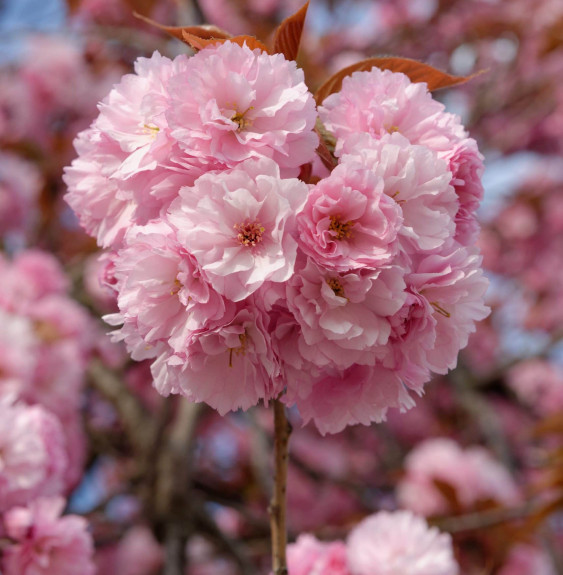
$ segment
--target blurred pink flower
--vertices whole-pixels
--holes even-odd
[[[154,575],[158,573],[164,561],[164,555],[161,546],[158,544],[150,530],[146,527],[140,525],[130,528],[121,540],[115,556],[115,573],[121,575]]]
[[[464,509],[470,509],[478,502],[492,501],[499,504],[509,505],[517,502],[519,498],[519,491],[508,470],[492,457],[488,451],[481,447],[471,447],[463,450],[454,440],[443,438],[434,438],[423,441],[410,452],[405,461],[406,474],[397,486],[397,494],[400,504],[418,514],[426,516],[440,515],[452,511],[448,502],[436,485],[435,481],[443,482],[453,489],[458,503]]]
[[[342,541],[338,541],[327,543],[318,541],[313,535],[304,534],[299,536],[296,542],[288,546],[287,553],[287,559],[289,575],[350,575],[347,565],[346,552],[346,546]]]
[[[5,548],[2,565],[5,575],[92,575],[96,572],[92,561],[93,547],[91,536],[87,531],[87,523],[85,519],[74,515],[60,516],[66,503],[63,498],[42,498],[34,501],[27,507],[14,507],[4,515],[4,523],[7,535],[15,542]]]
[[[365,519],[350,532],[347,541],[347,551],[348,563],[351,575],[458,575],[459,567],[454,557],[451,538],[449,534],[440,533],[437,528],[428,526],[425,520],[406,511],[400,511],[393,513],[382,511]]]
[[[509,386],[523,403],[529,406],[539,415],[544,416],[563,411],[563,370],[553,363],[542,359],[529,359],[519,363],[507,372],[507,381]]]
[[[62,427],[57,418],[40,406],[29,406],[22,404],[14,404],[8,396],[0,396],[0,513],[16,505],[24,505],[38,496],[50,496],[59,494],[65,489],[64,478],[67,469],[68,461]]]
[[[41,190],[42,180],[40,173],[35,165],[13,154],[6,152],[0,152],[0,237],[5,237],[7,232],[18,233],[24,236],[29,231],[30,227],[37,219],[39,214],[38,207],[39,194]]]

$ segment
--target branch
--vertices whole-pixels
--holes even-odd
[[[274,476],[274,489],[269,509],[271,530],[273,575],[287,575],[286,550],[287,541],[286,520],[286,499],[289,447],[289,439],[292,428],[286,417],[285,408],[279,399],[273,400],[275,429],[274,448],[275,467]]]

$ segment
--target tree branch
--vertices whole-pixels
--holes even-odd
[[[287,533],[286,524],[286,502],[287,476],[289,452],[289,439],[292,429],[291,425],[287,419],[284,406],[279,399],[273,400],[275,429],[274,446],[274,489],[269,509],[271,530],[273,575],[288,575],[286,556]]]

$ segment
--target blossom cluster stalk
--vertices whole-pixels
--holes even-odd
[[[274,421],[274,484],[272,497],[269,509],[271,529],[272,553],[272,565],[274,575],[287,575],[286,547],[287,543],[286,510],[287,475],[289,456],[289,440],[292,429],[291,425],[287,418],[284,404],[277,399],[273,400]]]

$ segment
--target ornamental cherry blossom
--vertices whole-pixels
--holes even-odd
[[[475,235],[475,211],[481,197],[481,155],[456,116],[445,112],[423,84],[413,84],[405,75],[374,69],[344,78],[341,91],[326,98],[317,113],[325,128],[336,140],[334,170],[319,169],[317,121],[313,96],[304,84],[302,71],[282,56],[226,41],[171,60],[157,54],[137,62],[134,73],[123,78],[100,106],[100,116],[75,141],[79,155],[67,172],[68,200],[87,230],[112,251],[107,255],[106,284],[116,293],[119,312],[105,317],[115,327],[114,339],[124,340],[134,359],[150,359],[155,388],[162,394],[176,393],[214,407],[222,414],[280,396],[287,405],[296,405],[304,421],[312,420],[322,433],[334,433],[352,424],[384,420],[389,408],[405,410],[415,405],[411,390],[420,396],[432,373],[444,373],[455,366],[459,349],[465,346],[475,323],[489,312],[482,302],[487,283],[482,276],[479,256],[470,245]]]
[[[29,406],[11,403],[9,397],[5,395],[0,398],[0,513],[16,505],[24,505],[38,496],[59,495],[65,487],[64,478],[68,463],[62,426],[55,416],[39,406]]]
[[[313,131],[316,118],[313,98],[303,80],[303,73],[293,61],[288,61],[280,54],[271,55],[229,42],[220,45],[203,50],[191,59],[188,69],[172,78],[169,87],[171,103],[166,115],[172,134],[183,151],[207,163],[219,162],[226,166],[232,166],[249,158],[267,157],[275,161],[285,176],[298,176],[300,166],[312,160],[318,139]]]
[[[92,559],[93,551],[93,544],[91,536],[87,531],[87,523],[84,518],[73,515],[60,516],[65,504],[64,498],[38,498],[26,507],[13,507],[4,515],[4,525],[6,533],[13,543],[6,547],[1,563],[5,575],[94,575],[95,569]]]
[[[352,575],[432,575],[458,575],[459,567],[453,555],[451,536],[440,532],[434,527],[429,527],[423,519],[405,511],[392,513],[382,511],[365,519],[351,531],[347,541],[348,564]]]
[[[198,179],[193,188],[182,188],[179,199],[170,207],[170,221],[178,230],[178,238],[181,244],[192,253],[214,289],[232,301],[240,301],[256,291],[265,281],[284,282],[292,276],[297,250],[295,215],[301,210],[306,198],[307,186],[297,179],[281,179],[277,164],[267,159],[255,160],[251,159],[228,171],[207,174]]]

